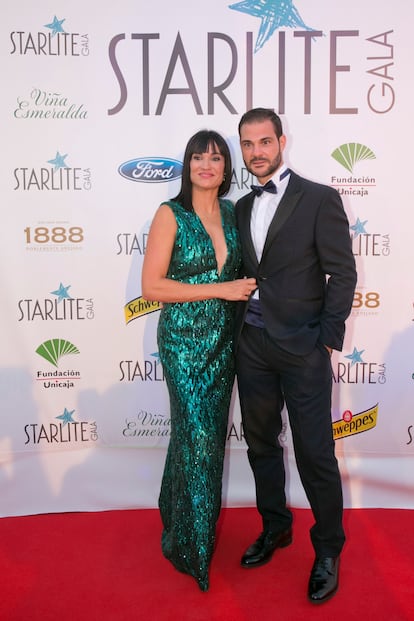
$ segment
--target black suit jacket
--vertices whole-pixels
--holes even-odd
[[[349,230],[349,223],[338,192],[330,187],[307,180],[291,171],[288,186],[270,225],[260,263],[258,262],[251,237],[250,224],[254,196],[251,192],[236,202],[236,212],[242,247],[244,274],[257,280],[265,329],[273,340],[286,351],[299,355],[304,355],[310,352],[318,342],[338,350],[342,349],[345,330],[345,321],[351,310],[357,277]],[[243,325],[247,304],[241,304],[238,309],[236,343]]]

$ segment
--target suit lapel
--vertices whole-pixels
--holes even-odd
[[[243,246],[246,252],[255,263],[258,264],[256,253],[255,251],[251,234],[251,214],[253,205],[254,195],[252,194],[244,197],[242,206],[240,204],[239,219],[239,225],[240,235],[243,241]]]
[[[270,224],[263,251],[262,260],[267,250],[272,244],[278,233],[295,209],[299,201],[303,194],[300,184],[299,177],[292,172],[288,186],[282,199]]]

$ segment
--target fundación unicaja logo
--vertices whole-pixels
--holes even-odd
[[[36,349],[36,353],[55,366],[58,367],[59,360],[64,356],[72,354],[78,354],[80,353],[77,347],[69,341],[62,339],[51,339],[44,342]]]
[[[62,358],[79,354],[80,352],[76,345],[67,340],[58,338],[54,338],[46,341],[39,345],[35,351],[41,357],[56,368],[54,371],[46,371],[38,370],[36,373],[36,380],[44,383],[43,387],[47,389],[54,388],[73,388],[75,385],[75,380],[81,380],[81,375],[79,371],[71,369],[58,369]]]
[[[374,152],[367,146],[362,144],[353,142],[354,143],[349,143],[343,144],[336,148],[331,154],[332,158],[340,164],[352,174],[354,171],[354,166],[359,162],[363,160],[369,160],[376,159]]]
[[[354,142],[350,143],[345,143],[336,148],[331,154],[332,158],[351,174],[343,177],[331,175],[331,183],[332,187],[336,188],[340,195],[355,196],[365,196],[369,194],[369,189],[376,186],[376,178],[366,175],[358,175],[354,173],[354,169],[364,160],[372,160],[376,159],[375,154],[370,147],[359,143]]]

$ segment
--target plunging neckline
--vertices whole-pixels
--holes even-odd
[[[217,256],[213,241],[211,236],[207,230],[200,216],[199,216],[194,209],[194,214],[195,214],[203,229],[210,242],[214,254],[216,266],[216,272],[219,278],[222,276],[225,267],[228,260],[228,255],[229,255],[227,242],[225,234],[224,220],[223,217],[222,204],[219,198],[219,203],[220,221],[223,234],[224,242],[226,248],[226,252],[224,260],[220,270],[219,267]]]

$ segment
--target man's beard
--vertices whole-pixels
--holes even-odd
[[[279,168],[282,162],[282,154],[280,150],[275,159],[270,162],[268,168],[264,170],[260,170],[259,176],[260,178],[269,177],[273,175],[275,171]],[[253,169],[252,169],[250,165],[254,163],[255,159],[253,159],[246,167],[249,172],[255,176],[257,176]],[[257,161],[261,161],[260,158],[257,158]]]

